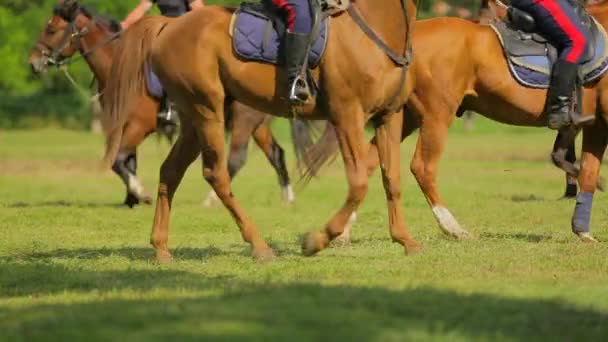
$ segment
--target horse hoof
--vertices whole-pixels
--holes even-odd
[[[135,196],[129,193],[126,198],[124,202],[125,205],[132,209],[132,208],[140,203],[139,199]]]
[[[274,251],[270,248],[269,247],[265,247],[258,250],[254,250],[252,253],[253,258],[258,262],[261,263],[266,263],[274,261],[276,258]]]
[[[458,240],[468,240],[473,238],[472,234],[471,234],[467,231],[461,228],[457,227],[450,227],[450,229],[448,229],[444,227],[442,227],[442,231],[447,235]]]
[[[312,256],[316,254],[322,250],[326,247],[328,243],[328,239],[324,233],[320,232],[309,232],[304,238],[302,245],[302,252],[304,256]]]
[[[171,253],[167,250],[156,249],[156,261],[160,264],[166,264],[171,263],[173,259]]]
[[[594,238],[590,233],[586,232],[577,232],[575,233],[583,243],[598,243],[599,241]]]
[[[414,255],[419,254],[423,251],[423,245],[415,241],[410,241],[412,242],[407,242],[404,247],[406,255],[410,256]]]
[[[147,194],[146,194],[139,200],[143,203],[147,205],[149,205],[153,204],[153,197],[151,195]]]

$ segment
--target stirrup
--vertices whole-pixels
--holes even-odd
[[[291,85],[289,93],[289,100],[293,103],[298,105],[302,105],[306,103],[308,99],[312,96],[308,83],[305,77],[301,75],[297,75]],[[303,91],[307,97],[303,99],[297,95],[297,90]]]

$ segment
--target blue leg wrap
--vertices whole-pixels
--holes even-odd
[[[590,232],[590,221],[592,205],[593,197],[593,193],[585,192],[580,192],[576,199],[576,204],[574,212],[572,219],[572,229],[574,233],[581,232]]]

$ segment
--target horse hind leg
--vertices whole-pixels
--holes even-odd
[[[284,151],[273,136],[270,127],[270,121],[266,120],[266,121],[256,128],[256,129],[253,133],[254,140],[258,146],[266,155],[268,160],[274,168],[277,173],[280,187],[282,192],[282,198],[285,203],[290,204],[295,203],[295,195],[292,188],[286,164]]]
[[[565,172],[566,180],[566,189],[563,198],[575,198],[578,192],[577,185],[577,178],[579,171],[578,167],[575,166],[576,159],[575,146],[575,139],[578,131],[567,128],[560,130],[556,136],[551,156],[552,161],[555,166],[561,169]]]
[[[159,262],[165,262],[171,260],[171,254],[168,248],[168,234],[170,213],[173,197],[187,169],[200,153],[197,138],[194,129],[183,125],[181,129],[181,133],[178,137],[169,154],[163,163],[160,170],[160,180],[154,220],[150,241],[156,252],[156,257]]]

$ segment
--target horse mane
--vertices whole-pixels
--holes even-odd
[[[80,8],[82,14],[86,16],[90,19],[93,19],[108,28],[112,33],[116,33],[121,31],[122,29],[120,24],[117,20],[112,17],[105,15],[99,14],[87,6],[81,5]]]

